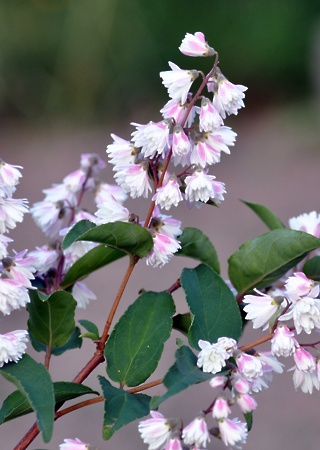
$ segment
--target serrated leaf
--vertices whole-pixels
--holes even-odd
[[[128,386],[136,386],[144,382],[155,370],[162,353],[165,341],[169,338],[172,327],[172,317],[175,311],[173,300],[171,294],[166,291],[161,293],[151,292],[145,292],[130,306],[117,323],[106,344],[105,349],[105,355],[107,363],[107,373],[112,380]]]
[[[72,285],[76,282],[83,279],[93,272],[123,257],[127,254],[123,252],[103,245],[98,245],[100,246],[95,247],[88,251],[85,255],[80,258],[74,263],[66,274],[61,284],[61,288],[66,288]]]
[[[51,350],[51,354],[55,356],[58,356],[69,350],[71,350],[77,348],[81,348],[82,344],[82,340],[80,330],[78,327],[75,327],[67,343],[60,347],[52,347]],[[34,349],[39,352],[46,352],[47,350],[47,345],[41,343],[35,339],[31,333],[28,335],[30,336],[30,340]]]
[[[128,254],[142,258],[148,255],[153,246],[153,240],[151,235],[148,230],[141,226],[134,223],[118,222],[113,222],[96,226],[78,237],[76,241],[89,241],[107,245],[108,246],[124,252]]]
[[[99,339],[99,331],[97,326],[92,322],[88,320],[84,320],[84,319],[78,321],[81,326],[85,328],[88,332],[90,334],[93,336],[97,336],[95,338],[96,340]]]
[[[51,347],[61,347],[67,343],[71,337],[75,327],[74,315],[77,303],[74,299],[71,294],[65,291],[57,291],[44,299],[40,292],[35,290],[30,290],[29,294],[31,301],[27,306],[27,310],[29,314],[28,326],[29,332],[36,341]]]
[[[32,359],[29,355],[25,354],[18,363],[9,363],[3,366],[0,370],[1,375],[16,386],[28,400],[36,414],[37,422],[43,438],[44,442],[49,442],[52,435],[54,419],[54,407],[55,403],[53,385],[49,374],[45,367]]]
[[[88,220],[81,220],[75,224],[68,232],[64,238],[62,243],[61,246],[62,250],[66,249],[76,241],[77,241],[79,237],[89,230],[96,227],[96,224],[93,223]]]
[[[316,281],[320,281],[320,256],[315,256],[306,262],[303,267],[303,271],[307,277],[311,279]]]
[[[18,390],[11,393],[4,401],[0,410],[0,424],[11,420],[26,414],[33,412],[33,410],[27,398],[21,391]],[[56,382],[53,383],[55,403],[60,403],[88,394],[92,394],[99,395],[99,393],[86,386],[69,382]]]
[[[99,381],[101,385],[105,399],[103,430],[103,438],[107,440],[111,438],[116,431],[125,425],[139,418],[146,416],[149,412],[150,397],[144,394],[131,394],[121,389],[117,389],[110,384],[108,380],[103,377],[99,376]]]
[[[233,285],[241,296],[254,287],[262,288],[271,284],[282,276],[304,258],[308,252],[320,247],[320,240],[312,235],[299,231],[288,229],[277,229],[266,233],[241,245],[239,249],[229,258],[229,278]]]
[[[189,329],[188,337],[190,345],[198,349],[198,342],[200,339],[208,341],[212,343],[217,341],[218,338],[224,336],[238,340],[242,331],[242,322],[239,307],[234,296],[229,288],[219,275],[209,267],[203,264],[194,269],[184,269],[181,276],[180,281],[186,295],[186,299],[193,317],[192,323]]]
[[[212,378],[212,373],[205,373],[197,367],[197,358],[188,346],[182,346],[175,352],[175,363],[170,368],[163,380],[163,384],[167,387],[167,392],[161,396],[153,397],[151,401],[150,408],[155,409],[163,402],[169,398],[188,388],[189,386],[206,381]]]
[[[198,260],[210,266],[214,270],[218,273],[220,272],[220,267],[218,257],[215,249],[208,237],[197,228],[188,227],[183,230],[183,234],[179,236],[179,240],[181,245],[181,249],[179,249],[176,255],[187,256]]]
[[[269,209],[263,205],[244,201],[245,200],[241,200],[244,204],[250,207],[265,224],[270,230],[277,229],[281,229],[286,228],[285,226],[279,218]]]

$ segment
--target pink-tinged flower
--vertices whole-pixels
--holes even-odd
[[[185,196],[187,201],[193,202],[198,201],[206,202],[211,199],[217,203],[219,203],[224,200],[224,196],[223,196],[226,192],[224,183],[218,181],[214,181],[216,177],[212,175],[207,174],[206,170],[196,169],[192,175],[186,177],[185,181],[186,185]]]
[[[308,393],[312,394],[314,388],[318,390],[319,390],[320,386],[319,383],[319,379],[315,370],[313,371],[303,371],[299,370],[297,367],[294,369],[293,376],[293,381],[296,391],[299,387],[303,393]]]
[[[30,210],[32,215],[33,219],[38,227],[48,236],[52,238],[57,238],[62,228],[64,228],[68,219],[70,216],[70,210],[66,208],[63,201],[54,202],[48,201],[35,202]]]
[[[216,53],[214,49],[210,47],[206,41],[203,32],[197,32],[193,34],[187,33],[186,34],[179,48],[180,51],[185,55],[193,57],[205,57],[214,55]]]
[[[0,278],[0,311],[5,315],[9,315],[12,311],[20,308],[26,306],[26,304],[30,302],[30,299],[28,294],[28,290],[18,282],[14,280],[5,278]]]
[[[33,273],[36,271],[35,265],[35,258],[30,256],[25,258],[25,254],[27,253],[27,250],[17,253],[13,258],[9,257],[3,258],[2,263],[3,268],[3,272],[7,278],[12,279],[16,281],[22,285],[26,287],[31,287],[31,283],[30,280],[34,279]]]
[[[271,340],[271,350],[273,355],[278,356],[282,356],[287,357],[292,355],[295,351],[295,349],[298,344],[294,336],[294,332],[290,331],[288,327],[284,325],[278,325],[277,329],[276,329],[273,337]]]
[[[179,68],[175,63],[169,62],[169,65],[172,71],[164,71],[160,72],[160,76],[164,85],[168,90],[169,96],[174,100],[183,104],[186,103],[188,93],[193,82],[199,75],[198,70],[184,70]]]
[[[225,445],[237,448],[242,448],[238,446],[246,443],[247,435],[248,434],[247,427],[245,423],[240,421],[237,418],[231,419],[228,418],[218,422],[221,439]]]
[[[193,420],[193,421],[183,428],[182,434],[182,438],[185,444],[189,446],[194,445],[198,448],[205,448],[208,442],[210,442],[210,438],[206,422],[204,417],[199,416]]]
[[[181,227],[182,222],[180,220],[172,218],[172,216],[166,215],[161,213],[157,205],[154,209],[152,216],[152,221],[150,226],[157,232],[175,238],[182,234]]]
[[[238,352],[240,353],[236,357],[236,363],[238,367],[239,372],[249,381],[253,379],[257,378],[263,375],[262,363],[256,356],[250,355],[242,352]]]
[[[81,169],[79,169],[69,174],[63,179],[63,183],[67,188],[68,192],[75,193],[81,190],[86,180],[87,176],[86,172]]]
[[[250,384],[247,379],[243,378],[239,373],[236,373],[232,375],[232,386],[235,392],[239,394],[246,394],[250,392]]]
[[[101,225],[101,224],[119,221],[128,222],[130,217],[130,213],[128,209],[123,206],[111,195],[105,195],[103,203],[98,205],[98,209],[95,215],[97,217],[96,222],[97,225]]]
[[[145,157],[149,157],[152,158],[157,155],[164,155],[170,146],[169,138],[169,134],[171,129],[172,122],[169,118],[164,120],[156,123],[151,121],[147,124],[143,125],[132,123],[130,124],[136,126],[137,130],[132,133],[132,139],[136,147],[140,148],[141,146],[141,151]]]
[[[165,450],[183,450],[183,448],[180,439],[176,438],[170,438],[165,447]]]
[[[64,183],[57,184],[51,187],[52,188],[43,189],[43,193],[46,195],[44,201],[55,203],[58,202],[66,202],[68,205],[75,206],[77,205],[77,194],[75,188],[74,190],[71,181],[70,186]]]
[[[171,99],[164,105],[160,112],[165,119],[174,119],[176,124],[181,124],[183,120],[188,109],[189,105],[188,100],[186,103],[182,104],[178,101]],[[190,111],[184,125],[190,128],[195,118],[196,112],[196,108],[197,107],[193,106]]]
[[[27,346],[28,338],[27,340],[28,332],[23,330],[17,330],[1,335],[0,336],[0,367],[3,367],[4,364],[10,362],[17,362],[22,356],[25,352]]]
[[[157,189],[156,194],[152,198],[153,201],[162,208],[169,210],[173,206],[177,206],[179,202],[183,199],[180,189],[179,185],[176,179],[170,178],[164,185]]]
[[[167,443],[170,438],[172,429],[174,428],[175,424],[173,421],[167,419],[160,413],[156,411],[150,411],[152,418],[139,422],[138,429],[141,435],[143,442],[148,445],[149,450],[156,450],[164,447]]]
[[[152,190],[148,174],[148,166],[145,164],[134,164],[123,168],[116,173],[115,176],[116,181],[121,187],[124,191],[129,193],[132,198],[140,197],[142,196],[146,198],[148,197],[148,192]]]
[[[253,396],[249,394],[236,394],[236,401],[242,413],[246,414],[247,413],[251,412],[257,408],[257,403]]]
[[[14,229],[17,223],[22,223],[24,214],[28,212],[28,208],[27,203],[29,202],[25,199],[0,198],[0,233],[2,234],[6,232],[10,229]]]
[[[228,380],[228,377],[224,376],[214,376],[214,377],[210,379],[209,383],[211,387],[216,388],[221,388],[225,385]]]
[[[266,325],[279,309],[282,302],[283,301],[279,301],[273,297],[263,293],[256,289],[254,290],[260,295],[245,295],[243,301],[246,305],[243,309],[246,313],[246,320],[252,320],[253,324],[253,328],[257,329]]]
[[[0,188],[1,196],[6,196],[11,197],[15,190],[15,186],[19,183],[19,180],[22,176],[21,172],[17,169],[22,169],[22,166],[12,165],[0,160]]]
[[[46,245],[41,247],[36,247],[36,249],[28,253],[28,256],[34,258],[34,266],[37,272],[41,274],[45,273],[51,268],[55,267],[59,257],[59,251],[50,247]]]
[[[309,213],[305,213],[295,217],[289,219],[289,227],[294,230],[304,231],[305,232],[313,235],[319,238],[320,236],[320,214],[317,214],[315,210]]]
[[[212,104],[210,100],[204,97],[201,102],[201,106],[199,118],[199,127],[200,131],[209,132],[213,131],[223,125],[223,120],[222,118],[216,109]]]
[[[221,152],[212,148],[204,138],[201,138],[195,142],[190,155],[190,160],[191,164],[197,165],[205,169],[209,164],[210,165],[220,162]]]
[[[176,166],[178,164],[185,165],[189,164],[190,160],[189,156],[192,146],[192,144],[188,137],[185,133],[183,129],[179,124],[174,127],[172,138],[172,147],[173,161]]]
[[[160,268],[168,262],[176,251],[181,247],[179,241],[173,237],[164,234],[158,233],[153,233],[153,239],[154,245],[152,249],[148,255],[146,259],[146,264],[156,268]]]
[[[95,192],[95,203],[98,205],[103,203],[104,201],[109,199],[110,195],[114,197],[117,202],[122,203],[127,199],[127,194],[122,190],[120,186],[113,184],[104,183],[100,182],[100,183],[96,185]]]
[[[320,300],[314,298],[308,297],[304,297],[294,303],[292,311],[292,316],[297,333],[300,334],[303,329],[309,335],[314,328],[320,328]]]
[[[258,392],[265,388],[268,388],[268,384],[272,381],[273,376],[273,372],[279,373],[283,373],[283,364],[278,361],[270,352],[261,352],[255,356],[256,360],[261,362],[262,371],[262,375],[260,375],[255,378],[248,378],[250,385],[250,392]]]
[[[71,225],[71,227],[76,223],[82,220],[87,220],[91,222],[95,223],[96,218],[95,217],[93,214],[85,210],[79,209],[75,214],[74,219]],[[65,237],[64,230],[61,230],[60,235]],[[70,228],[68,228],[67,227],[66,232],[69,231]]]
[[[91,301],[93,301],[97,299],[96,295],[88,288],[86,284],[80,281],[79,281],[74,284],[74,285],[72,289],[72,295],[77,302],[77,304],[78,308],[85,309]]]
[[[201,349],[200,353],[198,355],[197,366],[203,370],[203,372],[210,372],[214,374],[220,372],[222,368],[226,365],[226,362],[230,357],[228,353],[224,347],[217,343],[210,344],[208,341],[199,340],[198,344]]]
[[[215,401],[212,410],[212,414],[214,418],[218,420],[227,418],[231,412],[231,410],[228,401],[223,397],[218,397]]]
[[[64,264],[63,268],[65,273],[78,259],[79,259],[86,254],[92,249],[98,245],[97,243],[86,241],[76,241],[71,244],[68,248],[64,250]]]
[[[59,447],[60,450],[90,450],[90,448],[89,444],[87,444],[81,441],[81,440],[77,438],[75,439],[64,439],[64,443],[60,444]]]
[[[244,107],[243,100],[245,96],[244,92],[247,90],[247,87],[240,85],[235,85],[229,81],[220,73],[216,79],[212,83],[208,83],[208,90],[214,92],[213,104],[224,120],[227,114],[237,114],[240,108]]]
[[[307,296],[312,298],[316,298],[319,294],[319,285],[315,286],[315,282],[307,277],[303,272],[297,272],[292,276],[290,276],[287,280],[285,284],[286,293],[289,298],[289,300],[293,302],[297,301],[301,297],[305,297]]]
[[[110,163],[116,167],[120,167],[129,165],[135,163],[136,157],[140,151],[134,147],[134,145],[129,141],[123,139],[112,133],[111,136],[114,141],[113,143],[108,145],[106,151],[110,159]]]
[[[208,145],[212,148],[214,152],[219,153],[219,156],[223,152],[227,154],[230,154],[229,146],[234,146],[237,134],[229,127],[225,126],[221,126],[221,127],[217,129],[210,132],[204,133],[204,137]]]
[[[81,155],[80,163],[80,167],[87,170],[89,169],[91,170],[93,174],[97,174],[102,170],[106,168],[106,162],[102,160],[98,154],[92,153],[85,153]]]
[[[3,257],[7,256],[7,247],[10,242],[14,242],[12,241],[14,240],[2,234],[0,234],[0,259],[5,258]]]
[[[295,350],[294,355],[294,359],[297,369],[301,371],[311,372],[315,370],[316,368],[316,364],[315,359],[312,354],[303,348],[300,347]]]
[[[219,339],[218,337],[217,343],[224,348],[230,357],[233,356],[233,352],[237,349],[237,341],[231,338],[225,337],[220,337]]]

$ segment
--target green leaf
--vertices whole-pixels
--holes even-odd
[[[162,353],[165,341],[169,338],[172,327],[172,319],[175,309],[172,297],[168,291],[158,293],[154,292],[145,292],[130,306],[117,323],[107,342],[105,349],[105,355],[107,363],[107,373],[111,379],[124,385],[131,386],[136,386],[144,382],[155,370]]]
[[[93,340],[98,340],[100,335],[99,336],[99,331],[96,325],[92,322],[88,320],[79,320],[80,325],[85,328],[88,332],[89,333],[82,333],[81,336],[83,337],[87,337]]]
[[[220,272],[220,268],[217,254],[215,249],[208,237],[199,230],[200,229],[188,227],[183,230],[183,232],[178,238],[181,244],[181,248],[175,255],[187,256],[198,260],[206,264],[218,273]]]
[[[303,267],[303,271],[307,277],[311,279],[316,281],[320,281],[320,256],[315,256],[306,262]]]
[[[124,252],[128,254],[142,258],[148,255],[153,246],[153,240],[151,235],[148,230],[141,226],[134,223],[115,222],[100,225],[90,229],[75,240],[80,241],[89,241],[107,245],[108,246]]]
[[[173,328],[181,332],[186,335],[188,335],[188,332],[191,325],[192,321],[190,313],[186,313],[184,314],[176,314],[173,318]]]
[[[33,412],[31,405],[26,396],[20,391],[18,390],[11,393],[4,401],[0,411],[0,424],[11,420],[26,414]],[[99,395],[99,393],[86,386],[69,382],[56,382],[52,384],[54,388],[55,404],[60,403],[88,394],[92,394]]]
[[[62,250],[65,250],[76,241],[77,241],[80,236],[91,229],[96,227],[96,225],[88,220],[81,220],[75,224],[68,232],[63,240],[62,244],[61,245]]]
[[[253,419],[253,414],[254,413],[251,412],[243,414],[246,421],[248,431],[250,431],[252,429]]]
[[[90,250],[83,256],[76,261],[69,270],[65,276],[61,284],[61,288],[66,288],[72,285],[76,282],[86,277],[93,272],[121,258],[126,255],[124,252],[117,250],[113,248],[106,247],[105,245],[100,245],[95,247]]]
[[[254,203],[247,202],[243,200],[241,200],[243,203],[251,208],[265,224],[270,230],[287,228],[285,226],[277,216],[269,209],[263,205]]]
[[[52,347],[51,350],[51,354],[57,356],[58,356],[69,350],[71,350],[77,348],[81,348],[82,344],[82,341],[80,329],[77,327],[75,327],[72,333],[70,338],[67,343],[60,347]],[[46,352],[47,350],[47,345],[43,344],[35,339],[31,333],[30,336],[30,340],[34,349],[39,352]]]
[[[108,380],[101,376],[98,376],[101,385],[105,399],[105,407],[103,427],[103,437],[105,440],[110,439],[115,432],[116,431],[125,425],[139,418],[146,416],[149,412],[150,397],[144,394],[131,394],[121,389],[117,389],[110,384]]]
[[[71,337],[75,327],[74,315],[77,304],[71,294],[65,291],[57,291],[45,298],[39,291],[34,290],[30,290],[29,294],[31,301],[27,306],[27,310],[29,314],[28,327],[31,334],[34,339],[41,343],[51,347],[61,347],[67,343]]]
[[[196,269],[184,269],[180,279],[181,284],[186,294],[186,300],[194,317],[189,332],[188,337],[190,345],[197,348],[199,339],[205,340],[212,343],[217,341],[218,338],[224,336],[238,340],[241,334],[242,328],[242,322],[239,307],[234,296],[229,288],[219,275],[209,267],[205,265],[199,265]]]
[[[155,409],[163,402],[169,398],[188,388],[189,386],[209,380],[213,377],[212,373],[205,373],[197,367],[197,358],[188,346],[182,346],[175,352],[175,363],[171,367],[163,379],[163,383],[167,389],[167,391],[164,395],[155,397],[152,398],[150,408]]]
[[[288,229],[277,229],[266,233],[241,245],[239,249],[229,258],[229,277],[233,285],[241,296],[254,287],[262,288],[271,284],[282,276],[291,268],[300,262],[310,251],[320,247],[320,240],[312,235],[299,231]]]
[[[3,366],[0,370],[0,374],[15,385],[28,400],[36,414],[37,422],[43,438],[44,442],[49,442],[52,435],[54,420],[54,407],[55,403],[53,385],[49,374],[45,367],[32,359],[29,355],[25,354],[18,363],[9,363]]]

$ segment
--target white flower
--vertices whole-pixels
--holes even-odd
[[[295,217],[289,219],[289,227],[294,230],[299,230],[313,235],[319,238],[320,236],[320,214],[317,214],[315,210],[309,213],[305,213]]]
[[[120,167],[129,165],[134,164],[136,157],[139,152],[130,141],[125,140],[121,138],[114,134],[110,134],[114,141],[113,143],[108,145],[106,151],[108,154],[110,159],[110,163],[116,167],[120,166]]]
[[[17,330],[1,335],[0,336],[0,368],[6,363],[11,361],[16,362],[20,359],[25,352],[27,345],[26,346],[27,340],[28,332],[23,330]]]
[[[178,182],[174,178],[170,178],[164,185],[157,189],[156,194],[152,198],[153,201],[162,208],[169,210],[173,206],[177,206],[179,202],[183,199],[179,186]]]
[[[127,222],[129,221],[130,214],[129,210],[120,204],[113,196],[109,194],[109,196],[105,195],[103,203],[98,205],[98,209],[95,215],[97,217],[96,224],[99,225],[106,223],[114,222],[118,221]]]
[[[206,422],[203,416],[199,416],[190,423],[185,427],[183,429],[182,434],[182,438],[185,444],[189,446],[194,445],[198,448],[206,447],[207,443],[210,442],[210,438]]]
[[[235,398],[238,405],[242,413],[246,414],[247,413],[251,412],[257,408],[257,403],[253,396],[249,394],[237,394]]]
[[[226,117],[226,114],[237,114],[240,108],[244,107],[243,100],[245,96],[244,92],[247,90],[247,87],[240,85],[235,85],[227,80],[221,73],[217,76],[217,80],[213,82],[213,87],[214,93],[213,104],[223,119]],[[208,84],[208,90],[211,90],[211,84]]]
[[[86,241],[76,241],[71,244],[65,251],[64,249],[64,267],[63,267],[65,272],[78,260],[96,246],[98,245],[97,243]]]
[[[86,170],[90,169],[93,173],[94,174],[98,174],[101,170],[106,168],[106,162],[102,160],[98,154],[92,153],[85,153],[81,155],[80,164],[81,168]]]
[[[0,198],[0,233],[4,233],[10,229],[14,229],[17,223],[22,223],[24,214],[28,212],[28,208],[27,203],[29,202],[25,199]]]
[[[290,276],[287,280],[285,284],[286,293],[291,301],[293,302],[297,301],[300,297],[304,297],[306,296],[310,297],[315,298],[319,295],[319,285],[315,286],[315,282],[307,277],[303,272],[297,272],[292,276]]]
[[[237,341],[231,338],[225,337],[219,337],[217,343],[225,349],[230,357],[233,356],[233,352],[237,349]]]
[[[315,359],[311,354],[311,353],[304,349],[300,347],[299,346],[294,353],[294,359],[297,369],[301,371],[308,372],[313,372],[316,368],[316,364]]]
[[[172,70],[170,71],[164,71],[160,72],[160,77],[162,78],[164,86],[168,89],[169,96],[174,100],[183,104],[186,102],[188,93],[191,86],[193,82],[199,75],[198,71],[194,70],[184,70],[179,68],[175,63],[169,62],[169,65]]]
[[[300,334],[303,329],[309,335],[314,328],[320,328],[320,300],[309,297],[304,297],[293,304],[292,315],[297,334]]]
[[[77,438],[75,439],[64,439],[64,443],[59,445],[59,449],[62,450],[89,450],[90,448],[89,444],[86,444],[79,439]]]
[[[191,175],[186,177],[185,181],[186,185],[185,196],[188,201],[192,202],[199,201],[206,202],[211,199],[218,203],[224,200],[224,196],[223,196],[226,192],[224,183],[215,180],[215,176],[207,174],[206,170],[198,169]]]
[[[127,198],[127,194],[122,190],[120,186],[114,184],[110,184],[101,182],[100,183],[96,185],[95,192],[95,203],[98,205],[103,203],[104,201],[109,199],[110,195],[115,198],[116,201],[122,204]]]
[[[176,125],[174,128],[172,138],[172,151],[174,164],[176,165],[178,164],[185,165],[189,164],[189,159],[190,161],[189,154],[192,147],[191,142],[180,125]]]
[[[166,235],[170,237],[176,238],[182,234],[181,227],[182,222],[180,220],[172,218],[172,216],[166,215],[161,213],[158,207],[156,206],[153,211],[152,220],[150,227],[152,227],[155,231]]]
[[[41,247],[36,247],[36,249],[28,253],[30,257],[34,258],[34,266],[37,272],[41,274],[45,273],[51,268],[55,267],[60,254],[57,250],[45,245]]]
[[[196,57],[201,56],[211,56],[215,54],[215,50],[208,45],[202,32],[197,32],[193,35],[187,32],[179,48],[182,53],[188,56]]]
[[[51,202],[53,203],[66,201],[67,205],[76,206],[77,204],[77,199],[76,188],[70,180],[70,186],[64,183],[56,184],[51,187],[52,188],[43,189],[43,193],[45,194],[45,201]]]
[[[30,211],[35,222],[40,229],[48,236],[52,238],[56,238],[59,234],[61,229],[66,225],[66,221],[70,215],[70,210],[65,207],[63,201],[59,201],[55,202],[45,200],[45,201],[38,202],[34,203]]]
[[[0,278],[0,310],[4,315],[8,315],[12,311],[20,308],[26,306],[26,304],[30,302],[30,299],[28,294],[28,290],[18,282],[12,279]]]
[[[171,431],[174,425],[168,420],[160,413],[156,411],[150,411],[152,418],[139,422],[138,429],[141,435],[143,442],[149,446],[149,450],[156,450],[164,447],[168,441],[171,435]]]
[[[280,307],[279,302],[271,296],[263,293],[256,289],[254,290],[260,295],[245,295],[243,301],[246,305],[243,309],[246,313],[246,320],[252,320],[253,324],[253,328],[257,329],[267,324],[269,321]]]
[[[7,247],[10,242],[14,242],[12,241],[14,240],[2,234],[0,234],[0,259],[4,258],[7,254]]]
[[[168,262],[176,251],[181,247],[178,240],[173,237],[163,234],[157,232],[153,234],[153,239],[154,245],[152,249],[148,255],[146,259],[146,264],[152,266],[156,268],[160,268]]]
[[[117,183],[121,186],[124,191],[129,193],[132,198],[140,197],[142,196],[146,198],[148,197],[148,192],[152,190],[148,174],[148,166],[145,164],[135,164],[122,168],[116,173],[115,178]]]
[[[212,412],[213,417],[219,420],[219,419],[223,419],[227,418],[231,411],[228,401],[223,397],[217,397],[217,399],[215,400]]]
[[[180,124],[185,117],[186,112],[189,106],[188,102],[181,104],[180,102],[173,99],[170,99],[164,106],[160,111],[164,118],[168,119],[173,118],[176,124]],[[187,119],[184,125],[188,127],[192,126],[196,113],[196,108],[197,107],[193,106],[190,111]]]
[[[223,125],[223,120],[222,118],[216,109],[212,104],[209,99],[203,97],[201,101],[201,106],[199,118],[199,127],[200,131],[204,131],[207,132],[212,131],[218,128]]]
[[[19,183],[19,178],[23,176],[18,169],[22,169],[22,166],[12,165],[0,160],[0,191],[2,196],[6,196],[11,197],[15,190],[15,186]]]
[[[208,145],[217,153],[221,154],[221,152],[228,154],[230,154],[229,146],[234,146],[237,134],[229,127],[225,126],[222,126],[212,131],[205,133],[204,136],[206,140]]]
[[[151,121],[147,124],[143,125],[132,123],[130,124],[136,126],[137,130],[132,133],[132,139],[136,147],[141,147],[141,151],[145,157],[149,157],[152,158],[157,155],[164,155],[170,146],[169,139],[169,135],[172,123],[171,119],[166,119],[162,121],[155,123]]]
[[[96,295],[88,288],[86,284],[80,281],[79,281],[74,284],[74,285],[72,289],[72,295],[77,302],[77,306],[82,309],[85,309],[91,301],[93,301],[97,299]]]
[[[67,175],[63,180],[63,184],[67,187],[67,191],[71,193],[75,193],[81,190],[86,180],[87,176],[86,172],[81,169],[79,169]]]
[[[222,368],[226,365],[226,360],[228,360],[230,356],[224,347],[217,343],[211,344],[207,341],[199,340],[198,344],[201,349],[200,353],[198,355],[197,366],[201,368],[205,372],[210,372],[214,374],[220,372]]]
[[[263,373],[262,362],[255,356],[251,355],[241,352],[240,351],[236,358],[236,362],[240,373],[249,381],[253,379],[257,378],[263,375]]]
[[[171,438],[167,443],[164,450],[183,450],[183,448],[181,444],[181,441],[177,438]]]
[[[315,387],[318,391],[319,389],[319,379],[318,379],[316,371],[302,371],[300,370],[296,367],[293,374],[293,381],[296,391],[299,387],[303,393],[308,393],[312,394],[313,390]]]
[[[218,422],[220,434],[221,434],[221,438],[223,442],[226,446],[229,446],[237,448],[242,448],[238,446],[246,442],[248,432],[247,427],[245,423],[240,421],[236,418],[232,419],[228,419],[228,418]]]
[[[278,325],[277,329],[276,329],[273,337],[271,340],[271,346],[272,354],[278,356],[282,356],[286,357],[291,356],[294,352],[297,345],[298,345],[296,340],[294,337],[294,332],[290,331],[288,327],[284,325]]]
[[[228,380],[228,377],[222,376],[214,376],[214,377],[210,379],[209,383],[211,387],[216,388],[221,388],[225,385]]]
[[[26,250],[15,255],[13,258],[7,257],[2,260],[3,272],[7,278],[13,279],[22,285],[27,287],[31,287],[31,282],[29,281],[34,279],[33,273],[36,271],[35,267],[35,263],[36,259],[30,255],[25,259]]]

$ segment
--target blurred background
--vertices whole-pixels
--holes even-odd
[[[81,152],[94,152],[105,158],[105,148],[111,141],[111,131],[128,140],[132,131],[129,123],[161,120],[159,111],[168,98],[159,76],[159,71],[168,69],[167,61],[173,61],[182,68],[210,70],[209,61],[184,57],[177,49],[186,32],[203,31],[209,43],[220,53],[220,68],[230,81],[248,86],[245,109],[225,122],[238,133],[237,146],[211,172],[226,183],[228,194],[221,208],[204,207],[195,213],[182,205],[171,213],[182,221],[184,226],[198,226],[212,239],[220,257],[223,277],[227,277],[227,258],[243,242],[267,230],[238,199],[261,203],[271,208],[286,224],[290,217],[314,210],[320,211],[317,181],[319,177],[320,150],[320,1],[274,0],[256,2],[248,0],[203,0],[197,3],[186,0],[153,2],[148,0],[12,0],[0,3],[0,157],[9,163],[23,165],[23,177],[15,197],[27,197],[30,204],[43,199],[41,190],[61,181],[64,176],[78,168]],[[276,377],[269,390],[257,396],[258,408],[254,415],[254,426],[245,449],[319,450],[319,392],[311,396],[294,392],[291,373]],[[44,444],[39,437],[29,449],[57,449],[63,439],[76,437],[96,445],[100,450],[130,447],[135,450],[147,448],[140,439],[136,423],[124,428],[107,443],[101,439],[102,404],[97,414],[95,407],[79,411],[56,423],[54,438],[50,444]],[[160,270],[148,268],[141,261],[129,285],[118,316],[137,295],[140,288],[159,290],[167,288],[178,278],[184,266],[195,267],[194,261],[178,259]],[[104,321],[101,309],[108,310],[127,263],[120,261],[110,268],[95,274],[89,282],[99,299],[85,311],[79,311],[78,318],[93,320],[102,328]],[[188,390],[163,406],[161,412],[169,416],[183,416],[186,424],[200,410],[207,406],[208,385]],[[33,223],[30,216],[10,234],[16,251],[44,244],[46,239]],[[53,380],[72,379],[89,357],[68,351],[63,357],[52,361]],[[30,416],[0,427],[1,449],[11,450],[35,419]],[[23,310],[1,319],[1,333],[25,327],[26,316]],[[166,345],[166,361],[160,365],[156,377],[162,377],[168,364],[172,364],[175,345],[175,334]],[[12,390],[12,385],[1,379],[0,394],[1,402]],[[104,375],[104,368],[99,368],[88,380],[89,385],[97,388],[96,373]],[[136,201],[134,213],[143,214],[144,202]],[[177,304],[182,312],[185,307],[181,294],[177,292]],[[90,343],[84,342],[85,354],[91,356],[93,349]],[[248,326],[242,342],[254,337]],[[104,176],[110,183],[112,172],[109,167]],[[210,448],[225,448],[214,440]],[[44,356],[30,352],[41,362]]]

